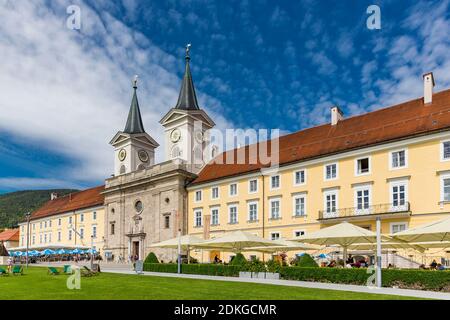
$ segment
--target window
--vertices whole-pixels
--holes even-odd
[[[294,174],[294,185],[301,185],[305,184],[306,178],[305,174],[305,170],[301,170],[299,171],[295,171]]]
[[[258,180],[254,179],[249,181],[249,193],[256,193],[258,190]]]
[[[271,179],[271,189],[276,189],[280,188],[280,176],[278,175],[274,176],[272,176]]]
[[[441,201],[444,202],[450,202],[450,175],[446,175],[441,177]]]
[[[390,153],[390,168],[392,169],[405,168],[407,165],[407,159],[406,150],[398,150],[400,151],[395,151]]]
[[[304,235],[305,235],[305,231],[297,230],[295,231],[294,232],[294,237],[300,237]]]
[[[69,224],[72,224],[72,217],[69,217]]]
[[[110,225],[110,234],[113,235],[115,234],[115,225],[116,224],[112,223]]]
[[[407,228],[407,223],[391,223],[390,227],[391,229],[391,234],[397,233],[403,231],[405,231]]]
[[[44,228],[47,228],[47,221],[44,221]]]
[[[81,214],[80,217],[80,222],[84,222],[84,214]]]
[[[58,226],[61,226],[62,221],[60,217],[58,220]]]
[[[238,217],[237,206],[233,205],[234,206],[229,206],[229,222],[230,224],[234,224],[238,223]]]
[[[271,240],[279,240],[280,238],[280,233],[278,232],[274,232],[270,234]]]
[[[237,184],[235,183],[231,184],[229,186],[229,195],[232,196],[236,196],[237,194]]]
[[[97,238],[97,226],[92,226],[92,236],[93,238]]]
[[[40,238],[40,242],[41,244],[43,239],[42,238],[42,233],[39,238]]]
[[[34,246],[35,243],[35,239],[36,241],[34,234],[32,237],[32,243]]]
[[[248,218],[250,222],[254,222],[258,220],[258,206],[256,202],[252,202],[248,203]]]
[[[219,188],[217,187],[213,187],[211,190],[211,198],[214,199],[218,199],[219,197]]]
[[[199,190],[195,192],[195,201],[198,202],[202,201],[202,192],[203,191]]]
[[[364,157],[366,158],[361,158],[356,160],[356,175],[360,175],[369,174],[370,172],[370,158],[368,157]]]
[[[196,210],[194,213],[194,226],[197,227],[201,227],[202,225],[202,214],[201,210]]]
[[[219,225],[219,209],[217,208],[212,208],[211,211],[211,225],[215,225],[213,226]]]
[[[293,216],[298,217],[305,216],[305,208],[306,202],[304,194],[299,196],[295,196],[293,199],[293,210],[294,208]]]
[[[97,218],[97,213],[95,210],[93,213],[93,220],[96,220]]]
[[[44,234],[44,243],[47,243],[47,234]]]
[[[406,209],[407,203],[407,183],[402,181],[400,182],[395,182],[391,183],[391,201],[392,211],[402,211]]]
[[[52,241],[52,235],[53,234],[49,233],[49,243],[53,242]]]
[[[370,208],[371,202],[371,191],[369,186],[362,186],[364,187],[359,187],[355,189],[355,201],[356,213],[359,214],[367,214]]]
[[[32,229],[35,230],[35,226],[37,225],[33,224]]]
[[[68,235],[68,240],[71,241],[72,239],[72,230],[69,230]]]
[[[332,217],[336,216],[338,206],[337,199],[337,191],[329,191],[324,193],[324,197],[325,203],[324,207],[325,211],[325,217]]]
[[[450,141],[445,141],[443,142],[442,143],[441,156],[441,160],[444,161],[450,160]]]
[[[330,164],[325,166],[325,180],[330,180],[337,179],[337,164]]]
[[[270,215],[271,219],[277,219],[281,218],[280,211],[280,200],[278,199],[273,199],[271,200],[270,201]]]
[[[170,217],[171,216],[168,215],[164,216],[164,227],[165,229],[169,229],[170,227]]]
[[[52,222],[53,221],[49,220],[49,227],[52,227]]]
[[[84,239],[84,229],[82,228],[80,228],[80,239]]]
[[[136,213],[140,214],[141,212],[142,214],[143,209],[143,205],[142,201],[138,200],[135,203],[135,207],[134,205]]]
[[[24,226],[21,226],[21,232],[24,232]]]
[[[60,242],[61,240],[61,232],[60,231],[58,232],[57,241]]]

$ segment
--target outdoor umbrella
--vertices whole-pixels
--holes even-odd
[[[95,249],[87,249],[89,250],[85,250],[84,253],[88,254],[92,254],[96,255],[97,254],[97,250]]]
[[[198,237],[191,235],[185,235],[183,236],[174,238],[157,243],[150,245],[150,247],[164,248],[177,249],[179,244],[180,244],[180,248],[181,250],[185,250],[187,251],[188,259],[188,263],[190,262],[189,253],[190,249],[195,245],[196,245],[200,244],[204,242],[204,240]]]
[[[320,246],[313,245],[309,244],[286,240],[272,240],[272,246],[267,246],[249,247],[242,251],[255,251],[260,252],[271,253],[280,251],[281,252],[285,252],[299,250],[319,250]]]
[[[431,242],[436,241],[440,242],[445,241],[450,241],[450,218],[448,218],[435,222],[429,223],[397,233],[391,235],[393,238],[398,239],[405,241],[412,242]]]
[[[70,251],[63,248],[58,250],[57,249],[57,254],[62,255],[71,253],[70,252]]]
[[[250,247],[269,246],[273,246],[273,241],[265,239],[247,232],[239,231],[235,231],[233,232],[227,233],[221,237],[208,241],[193,246],[197,248],[210,249],[220,249],[225,251],[240,252]]]
[[[350,245],[358,243],[376,243],[376,233],[347,222],[344,222],[330,227],[324,228],[320,230],[294,239],[294,240],[307,243],[321,245],[340,245],[343,249],[344,264],[347,258],[347,250]],[[392,240],[388,237],[382,236],[382,240],[387,241]]]
[[[74,254],[82,254],[85,252],[82,250],[77,248],[73,250],[69,253]]]
[[[46,249],[42,251],[39,253],[42,255],[54,255],[56,252],[54,250],[48,249]]]
[[[419,243],[393,242],[383,242],[383,248],[386,249],[412,249],[423,253],[425,251],[426,247]],[[376,243],[356,243],[358,244],[353,244],[348,247],[349,250],[375,250],[376,248]]]
[[[32,250],[34,251],[30,251],[29,254],[28,252],[29,256],[37,256],[41,253],[40,252],[36,250]]]

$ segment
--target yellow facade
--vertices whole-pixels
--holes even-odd
[[[382,232],[387,234],[450,216],[450,199],[444,199],[442,182],[444,178],[450,178],[450,161],[443,159],[443,143],[450,139],[449,133],[440,133],[342,153],[310,161],[301,162],[276,169],[212,181],[188,187],[189,227],[189,234],[203,236],[203,226],[196,226],[196,214],[211,215],[214,208],[219,210],[219,223],[210,227],[210,237],[217,237],[226,232],[236,230],[247,231],[269,239],[273,236],[290,240],[303,233],[308,233],[344,221],[375,230],[375,216],[382,217]],[[326,198],[329,193],[336,195],[336,212],[332,212],[322,220],[319,211],[326,209]],[[305,205],[304,215],[294,216],[295,197],[304,197]],[[325,180],[327,164],[337,164],[336,179]],[[271,219],[272,202],[279,200],[281,219]],[[249,203],[257,203],[257,221],[249,222]],[[358,158],[363,163],[368,158],[369,172],[358,175]],[[305,182],[295,185],[295,172],[299,170],[305,170]],[[252,178],[258,180],[258,190],[254,193],[249,193],[249,182]],[[230,224],[230,209],[234,205],[237,209],[237,223]],[[273,175],[279,175],[279,188],[271,188],[271,180]],[[229,196],[230,184],[237,184],[237,195]],[[401,154],[402,161],[395,163],[404,165],[393,169],[393,156],[398,160]],[[358,205],[358,190],[361,199],[364,191],[367,199]],[[219,190],[217,199],[213,197],[212,191],[216,186]],[[201,202],[196,199],[196,192],[202,192]]]
[[[30,221],[29,240],[30,248],[61,247],[72,247],[76,246],[91,247],[91,236],[94,234],[93,243],[95,250],[102,250],[104,243],[104,232],[105,218],[103,205],[94,207],[50,216]],[[19,224],[20,232],[20,247],[26,247],[27,226],[27,222]],[[80,235],[84,236],[81,239]]]

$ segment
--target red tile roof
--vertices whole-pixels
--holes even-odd
[[[19,228],[15,228],[17,229],[7,229],[0,233],[0,241],[19,241]]]
[[[326,124],[299,131],[279,138],[279,161],[280,165],[303,161],[388,142],[450,129],[450,89],[433,94],[433,100],[431,104],[424,105],[422,98],[406,102],[398,105],[342,120],[336,125]],[[237,153],[237,149],[232,150],[222,153],[202,170],[192,184],[197,184],[256,171],[267,166],[260,163],[251,164],[248,158],[248,153],[249,146],[242,147],[246,152],[246,159],[243,164],[225,164],[226,154]],[[221,164],[216,163],[217,159],[221,160]]]
[[[39,219],[45,217],[63,213],[87,208],[102,205],[104,204],[104,196],[100,193],[104,190],[104,186],[100,186],[93,188],[74,193],[51,200],[47,202],[41,207],[32,213],[31,220]]]

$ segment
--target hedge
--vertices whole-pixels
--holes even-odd
[[[441,271],[419,270],[411,269],[407,270],[395,269],[383,269],[382,274],[382,283],[383,287],[397,287],[405,289],[428,290],[437,291],[450,292],[450,271]],[[366,286],[369,278],[373,273],[368,273],[366,269],[328,268],[281,267],[279,267],[280,279],[291,280],[346,284],[361,285]],[[235,277],[239,276],[239,271],[244,271],[246,267],[215,264],[182,264],[182,273],[187,274],[193,274],[219,276],[228,276]],[[173,273],[177,273],[177,264],[160,264],[144,263],[144,271]]]
[[[450,292],[450,271],[411,270],[391,269],[382,269],[382,287],[397,287],[407,289],[429,290]],[[331,283],[362,285],[367,285],[368,278],[374,273],[367,273],[367,269],[328,268],[312,268],[290,267],[283,267],[280,271],[280,276],[282,279],[293,280]]]
[[[147,256],[144,262],[145,263],[159,263],[159,262],[156,255],[152,252],[150,252]]]
[[[238,266],[223,265],[219,264],[182,264],[181,269],[182,273],[185,274],[214,275],[212,276],[228,276],[235,277],[239,276],[239,272],[242,268]],[[178,268],[176,263],[168,264],[159,264],[145,263],[144,266],[144,271],[159,272],[173,273],[177,273]]]

